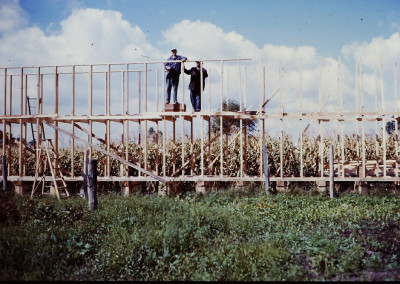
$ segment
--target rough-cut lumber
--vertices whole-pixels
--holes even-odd
[[[186,110],[186,105],[184,104],[165,104],[164,109],[165,112],[185,112]]]

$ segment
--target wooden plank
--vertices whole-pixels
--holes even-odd
[[[165,104],[164,107],[164,111],[167,112],[186,112],[186,105],[184,104],[173,104],[169,103],[171,104]]]

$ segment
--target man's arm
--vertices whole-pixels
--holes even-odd
[[[207,78],[208,76],[207,70],[204,68],[203,69],[203,78]]]
[[[171,68],[171,63],[169,62],[165,63],[164,62],[165,68],[168,72]]]
[[[186,57],[182,56],[178,56],[177,59],[182,61],[183,62],[184,62],[188,59]]]

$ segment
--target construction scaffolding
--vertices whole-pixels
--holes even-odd
[[[302,64],[300,60],[298,72],[299,76],[297,112],[285,112],[281,64],[277,73],[277,86],[268,96],[265,84],[266,71],[265,67],[246,58],[238,59],[202,60],[200,65],[209,67],[205,90],[201,89],[201,112],[195,112],[191,108],[184,71],[179,86],[179,99],[186,107],[176,109],[165,104],[165,61],[156,62],[0,68],[3,92],[1,124],[2,152],[7,158],[8,180],[19,185],[23,182],[33,182],[33,193],[39,179],[39,167],[47,164],[52,174],[40,177],[44,181],[52,181],[56,187],[56,176],[62,175],[66,185],[71,181],[83,181],[82,170],[76,168],[77,154],[89,148],[89,159],[94,158],[95,151],[103,153],[105,158],[99,162],[100,174],[97,181],[142,182],[154,181],[169,184],[184,182],[231,182],[240,183],[265,181],[263,158],[263,146],[267,144],[268,129],[277,128],[277,142],[268,148],[270,152],[278,153],[270,179],[281,184],[288,181],[304,181],[325,182],[329,181],[326,133],[325,128],[335,129],[335,181],[350,181],[360,183],[371,181],[388,181],[396,183],[400,182],[398,151],[398,119],[400,115],[397,105],[397,65],[395,65],[395,110],[385,111],[384,85],[382,81],[382,64],[380,71],[382,108],[378,110],[378,91],[375,94],[375,111],[365,111],[364,98],[362,64],[355,66],[355,111],[344,111],[340,66],[338,63],[338,86],[336,111],[323,111],[326,101],[322,93],[322,70],[319,77],[318,108],[312,112],[303,111]],[[284,153],[287,132],[284,124],[297,124],[298,141],[294,151],[298,154],[299,163],[295,171],[288,172],[289,167],[284,163],[290,153]],[[311,168],[306,162],[307,152],[304,139],[311,124],[317,127],[317,160]],[[375,123],[375,135],[376,155],[372,158],[366,154],[366,123]],[[393,121],[395,128],[391,138],[395,143],[388,150],[386,125],[388,121]],[[344,141],[350,137],[355,144],[356,153],[349,160]],[[70,152],[70,164],[59,165],[60,149]],[[248,88],[248,68],[258,75],[250,77],[252,88]],[[229,103],[232,99],[238,102],[238,109],[229,110]],[[55,165],[42,154],[51,152],[54,156]],[[248,125],[257,121],[255,131],[249,134]],[[60,146],[60,140],[69,140],[68,148]],[[352,128],[353,135],[345,134],[346,124]],[[118,161],[119,169],[117,173],[112,169],[114,161]],[[34,157],[34,162],[29,167],[28,156]],[[186,61],[182,69],[196,61]],[[378,90],[378,77],[375,71],[376,86]],[[274,102],[277,110],[268,107]],[[394,152],[389,160],[388,151]],[[379,130],[378,123],[383,124]]]

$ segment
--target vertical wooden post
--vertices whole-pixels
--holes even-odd
[[[379,146],[378,127],[378,121],[376,118],[375,123],[375,149],[376,155],[375,153],[376,168],[375,172],[378,177],[379,175],[379,162],[378,164],[379,156]],[[375,64],[374,74],[375,88],[375,112],[378,112],[378,91],[377,72],[377,68]]]
[[[245,88],[244,97],[244,106],[246,110],[247,108],[247,67],[244,67],[245,77],[245,81],[244,83],[245,85],[244,90]]]
[[[208,104],[208,111],[211,112],[211,70],[208,70],[208,87],[209,91]]]
[[[265,100],[265,67],[263,67],[261,68],[261,65],[260,68],[262,72],[260,88],[260,114],[265,111],[263,107]],[[264,137],[264,125],[260,130],[259,135],[260,133],[259,143],[260,159],[259,163],[260,171],[260,176],[264,175],[263,174],[263,168],[262,155],[261,153],[263,148],[264,142],[265,144]],[[263,122],[264,124],[264,119]]]
[[[156,111],[158,114],[159,110],[159,87],[158,89],[159,82],[158,84],[159,78],[158,80],[159,74],[158,76],[159,71],[158,73],[159,70],[157,68],[156,73]]]
[[[58,66],[56,66],[55,69],[55,97],[54,108],[54,112],[58,117],[59,105],[59,81]],[[54,132],[54,142],[55,154],[56,158],[54,161],[54,167],[58,168],[58,158],[59,154],[58,149],[59,151],[58,134],[58,130],[55,129]],[[58,121],[55,121],[54,123],[58,128]]]
[[[190,152],[192,156],[193,154],[193,148],[194,150],[193,139],[194,135],[193,134],[193,117],[191,117],[190,132],[190,137],[191,145]],[[191,168],[190,175],[193,176],[194,172],[194,166],[193,168],[194,162],[194,160],[192,160],[190,164]]]
[[[145,142],[144,147],[144,167],[147,171],[148,166],[147,151],[148,137],[147,132],[148,134],[148,124],[146,119],[145,121],[145,133],[144,138]],[[147,113],[147,96],[148,78],[148,66],[146,62],[145,64],[145,88],[144,92],[145,100],[144,112]]]
[[[223,163],[224,159],[223,154],[223,118],[224,117],[220,116],[220,154],[221,152],[220,159],[220,176],[223,177]],[[220,110],[222,113],[223,109],[223,76],[224,62],[222,59],[221,64],[221,83],[220,102]]]
[[[330,198],[332,199],[334,196],[334,150],[333,145],[331,145],[330,150],[330,159],[329,163],[330,173]]]
[[[94,66],[90,65],[89,78],[89,113],[90,117],[92,115],[93,103],[93,67]],[[89,120],[89,132],[92,133],[93,128],[93,124],[92,120]],[[92,157],[92,147],[89,147],[89,159],[93,158]],[[88,142],[92,144],[92,135],[88,134]]]
[[[19,119],[20,133],[19,153],[19,176],[21,176],[22,178],[23,172],[23,157],[22,153],[23,135],[23,124],[22,119]]]
[[[28,85],[28,76],[26,73],[25,78],[25,93],[24,100],[25,103],[24,108],[24,113],[26,116],[27,112],[27,107]],[[25,146],[23,154],[24,158],[23,169],[23,175],[26,175],[26,170],[27,166],[26,163],[27,151]],[[26,142],[28,142],[27,139],[27,122],[25,122],[24,125],[24,137]]]
[[[184,163],[185,147],[185,143],[184,139],[185,141],[184,132],[184,124],[185,120],[183,115],[182,117],[181,132],[182,136],[181,145],[181,165],[184,165],[185,161]],[[185,176],[185,169],[183,169],[181,175]]]
[[[125,137],[124,135],[125,141],[125,160],[129,160],[129,120],[126,120],[125,123]],[[125,113],[123,114],[129,114],[129,64],[127,64],[126,67],[126,100]],[[126,165],[125,167],[125,174],[128,178],[129,174],[129,169]]]
[[[4,83],[3,102],[3,115],[6,116],[7,97],[7,68],[4,68]],[[6,151],[6,121],[7,120],[3,119],[3,138],[2,136],[3,155],[5,155]]]
[[[176,169],[176,119],[177,118],[173,117],[173,145],[172,149],[173,153],[173,162],[172,169],[174,173]]]
[[[395,122],[395,157],[396,161],[395,166],[395,176],[398,177],[399,171],[399,162],[398,164],[399,157],[398,153],[399,153],[398,133],[398,121],[396,117]],[[395,63],[394,66],[394,90],[395,104],[395,108],[396,112],[399,112],[398,100],[397,93],[397,63]]]
[[[301,117],[300,122],[300,177],[302,177],[304,176],[304,172],[303,167],[304,167],[303,162],[303,120]],[[303,110],[303,97],[302,78],[302,60],[300,57],[300,64],[299,68],[300,68],[299,72],[300,98],[300,113],[302,116]]]
[[[265,183],[265,189],[266,195],[268,195],[270,194],[269,187],[269,175],[268,158],[267,148],[264,144],[263,148],[264,164]]]
[[[224,168],[223,163],[224,159],[223,154],[224,150],[223,149],[223,118],[224,117],[220,116],[220,154],[221,152],[220,159],[220,175],[222,178],[223,174],[223,170]],[[221,110],[222,112],[222,108],[221,106]]]
[[[280,104],[280,112],[281,116],[280,123],[280,177],[284,178],[283,177],[283,170],[284,172],[283,165],[283,104],[282,85],[282,70],[281,61],[279,61],[279,84]],[[264,103],[265,101],[265,96],[264,98]]]
[[[22,176],[23,172],[23,158],[22,151],[23,131],[23,124],[22,119],[19,120],[20,134],[19,153],[19,176]],[[21,68],[20,71],[20,114],[23,115],[23,94],[24,96],[23,89],[23,68]]]
[[[318,167],[319,171],[319,176],[323,178],[323,158],[324,160],[323,153],[323,146],[322,127],[322,122],[319,118],[318,121],[318,126],[319,146],[319,155],[318,153],[319,161]],[[319,112],[322,112],[322,58],[320,58],[319,75],[319,100],[318,98],[319,104]]]
[[[2,170],[3,186],[3,190],[6,191],[7,191],[7,160],[5,155],[2,155]]]
[[[141,145],[142,139],[142,132],[141,134],[142,129],[142,125],[141,122],[142,122],[139,118],[139,127],[138,140],[139,146],[138,144],[139,156],[139,165],[142,166],[142,143]],[[138,113],[141,114],[141,92],[141,71],[139,71],[138,74]],[[141,171],[138,171],[138,176],[141,176]],[[164,133],[165,135],[165,130]]]
[[[89,163],[89,170],[88,179],[89,185],[88,196],[89,210],[92,211],[96,210],[98,208],[97,191],[97,160],[95,159],[91,159]]]
[[[110,113],[111,92],[110,94],[111,89],[110,84],[111,86],[111,66],[109,63],[108,65],[107,80],[106,101],[106,112],[107,116],[109,116],[111,112]],[[111,120],[107,119],[106,124],[106,149],[109,153],[110,151],[110,146],[111,138],[110,140],[111,134],[111,128],[110,121]],[[111,164],[110,163],[110,158],[107,154],[106,159],[106,176],[109,177],[110,175]]]
[[[166,121],[167,120],[163,119],[163,168],[163,175],[165,178],[166,174]],[[164,95],[165,97],[165,93],[164,91]]]
[[[204,117],[201,117],[201,175],[203,178],[204,174]]]
[[[387,141],[386,132],[386,120],[384,115],[383,113],[382,118],[382,125],[383,137],[382,141],[383,145],[383,176],[386,177],[387,175],[387,154],[386,139]],[[380,62],[380,79],[381,95],[382,107],[381,111],[384,113],[385,111],[385,107],[384,90],[382,61],[382,57],[381,55]]]
[[[12,144],[12,123],[9,123],[9,130],[8,137],[9,141],[7,159],[7,163],[8,169],[7,167],[8,173],[8,175],[11,175],[10,170],[11,172],[11,168],[12,150],[11,152]],[[10,75],[10,87],[9,96],[10,94],[9,102],[10,100],[9,107],[9,111],[10,117],[12,114],[12,106],[13,88],[13,75]]]
[[[356,106],[357,118],[359,115],[359,108],[360,110],[359,103],[359,82],[358,67],[356,62],[355,64],[355,88],[356,102]],[[357,167],[359,167],[360,155],[359,147],[360,133],[360,125],[358,120],[356,118],[355,122],[356,126],[356,133],[357,131],[356,138],[356,143],[357,161]]]
[[[211,143],[212,145],[211,140],[211,116],[208,116],[208,155],[207,153],[208,157],[208,167],[211,163]],[[211,174],[212,170],[211,166],[206,174]]]
[[[88,195],[88,151],[89,153],[88,149],[86,149],[84,155],[84,163],[83,178],[83,182],[82,187],[81,194],[84,199],[86,199]]]
[[[71,115],[74,116],[75,116],[75,65],[73,65],[72,68],[72,106]],[[75,161],[74,157],[75,151],[75,141],[72,137],[71,139],[71,177],[74,177],[75,175],[74,163]],[[75,135],[75,129],[74,120],[71,121],[72,130],[72,134]]]
[[[365,130],[364,115],[362,115],[361,122],[361,132],[362,154],[362,177],[366,177],[366,159]],[[364,103],[364,95],[363,80],[363,76],[362,59],[360,59],[360,77],[361,97],[361,111],[363,114],[365,106]]]
[[[159,135],[159,120],[157,120],[156,123],[156,146],[157,144],[156,151],[156,174],[159,175]],[[159,78],[158,71],[159,71],[157,68],[156,73],[156,111],[158,114],[159,110],[159,82]]]

